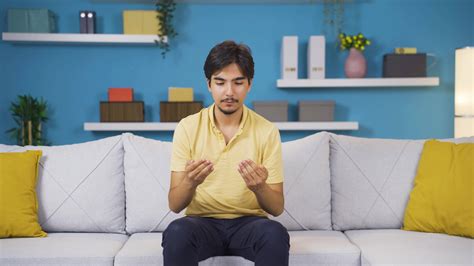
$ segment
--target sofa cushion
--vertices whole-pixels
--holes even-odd
[[[331,198],[330,183],[329,160],[329,135],[325,131],[296,140],[282,143],[282,153],[284,164],[284,184],[285,206],[284,211],[279,217],[270,217],[276,220],[283,224],[289,230],[331,230]]]
[[[332,221],[334,230],[367,229],[401,229],[405,209],[416,173],[418,162],[423,148],[424,140],[402,140],[362,138],[330,134],[330,156],[332,208]],[[460,138],[452,141],[457,143],[468,142],[473,142],[474,138]]]
[[[0,153],[0,238],[13,237],[43,237],[47,235],[42,229],[38,221],[38,202],[36,190],[39,163],[42,153],[41,151],[27,151],[18,153],[14,152]]]
[[[360,265],[360,250],[348,240],[346,236],[342,232],[336,231],[293,231],[288,233],[290,234],[290,265],[347,265]]]
[[[165,230],[169,223],[175,219],[183,216],[184,211],[180,214],[176,214],[169,210],[168,203],[168,194],[170,182],[170,164],[172,143],[150,139],[134,135],[130,133],[123,133],[125,154],[124,159],[125,184],[126,196],[126,232],[131,233],[161,231]]]
[[[395,229],[388,229],[386,230],[357,230],[345,232],[351,242],[358,246],[361,251],[361,261],[362,265],[422,265],[473,265],[474,259],[474,240],[466,238],[442,234],[430,233],[414,232]]]
[[[285,212],[278,217],[269,217],[280,222],[289,230],[316,229],[331,230],[329,167],[329,138],[327,133],[323,132],[306,137],[302,139],[283,143],[282,149],[285,173]],[[168,194],[170,178],[170,160],[172,143],[145,138],[128,133],[124,133],[124,144],[125,154],[124,161],[126,196],[126,230],[130,233],[159,231],[164,231],[170,222],[177,218],[182,217],[183,213],[175,214],[168,209]],[[304,206],[300,202],[305,202]]]
[[[474,143],[455,144],[448,142],[442,142],[434,140],[430,140],[425,142],[414,183],[414,187],[410,194],[409,201],[405,212],[403,229],[405,230],[447,234],[474,238],[474,167]]]
[[[335,231],[290,231],[290,265],[359,265],[360,259],[360,250],[350,242],[343,233]],[[162,238],[162,233],[134,233],[116,256],[115,261],[115,265],[123,266],[130,265],[162,265],[163,263],[161,242]],[[213,257],[198,263],[202,266],[219,265],[253,265],[255,264],[241,257],[233,256],[226,256],[224,257]]]
[[[98,265],[113,265],[114,257],[129,237],[123,234],[101,233],[49,233],[47,237],[43,238],[20,238],[0,239],[0,265]]]
[[[40,161],[40,165],[37,188],[38,203],[38,216],[41,227],[47,232],[106,232],[125,233],[125,201],[123,163],[123,148],[121,135],[94,141],[71,145],[55,146],[30,146],[22,147],[16,146],[0,145],[0,152],[6,152],[30,150],[42,150],[43,155]]]
[[[162,239],[162,233],[155,232],[153,233],[136,233],[131,236],[124,246],[115,257],[114,265],[119,266],[149,265],[163,265],[163,254],[162,256],[163,249],[161,245]],[[253,265],[253,263],[241,257],[233,256],[227,256],[225,257],[213,257],[199,263],[200,266],[207,265],[205,266],[216,265],[214,266],[223,265]]]

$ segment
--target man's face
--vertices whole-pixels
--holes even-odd
[[[237,64],[234,63],[227,66],[220,71],[212,75],[209,83],[208,81],[208,88],[211,93],[217,107],[223,114],[230,115],[232,114],[241,108],[248,92],[250,91],[251,85],[246,77],[245,78]]]

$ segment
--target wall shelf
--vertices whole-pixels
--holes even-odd
[[[421,78],[358,78],[350,79],[346,78],[334,79],[296,79],[292,80],[286,79],[285,80],[281,79],[277,80],[277,88],[317,88],[340,87],[409,87],[432,86],[439,86],[439,77],[423,77]]]
[[[61,33],[18,33],[2,32],[2,40],[4,41],[18,43],[52,43],[75,44],[124,44],[147,45],[155,45],[155,40],[159,40],[158,35],[136,35],[114,34],[83,34]],[[164,40],[166,43],[167,39],[165,36]]]
[[[112,122],[114,123],[86,122],[84,125],[84,131],[174,131],[174,130],[178,123],[176,122],[152,122],[138,123],[134,122],[126,123]],[[285,131],[317,130],[358,130],[359,126],[358,122],[273,122],[280,130]]]

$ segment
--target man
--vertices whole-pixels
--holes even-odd
[[[288,265],[289,236],[285,228],[279,223],[266,217],[267,213],[277,217],[284,209],[283,184],[283,172],[280,137],[278,129],[271,123],[245,106],[244,101],[251,88],[254,72],[254,64],[249,47],[230,41],[225,41],[213,47],[206,59],[204,70],[209,91],[215,103],[197,113],[182,119],[174,132],[171,165],[171,178],[169,196],[169,208],[177,213],[186,208],[186,216],[172,222],[164,232],[162,244],[165,265],[198,265],[198,262],[210,257],[227,255],[240,256],[252,261],[257,265]]]

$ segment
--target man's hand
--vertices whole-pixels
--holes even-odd
[[[256,192],[260,190],[266,186],[266,181],[268,177],[268,172],[266,168],[262,165],[258,165],[251,160],[244,160],[239,163],[238,168],[239,172],[243,178],[247,186],[251,191]]]
[[[186,175],[183,181],[189,184],[194,188],[201,184],[210,173],[214,170],[212,162],[208,160],[201,159],[201,160],[194,161],[194,160],[187,161],[185,168]]]

